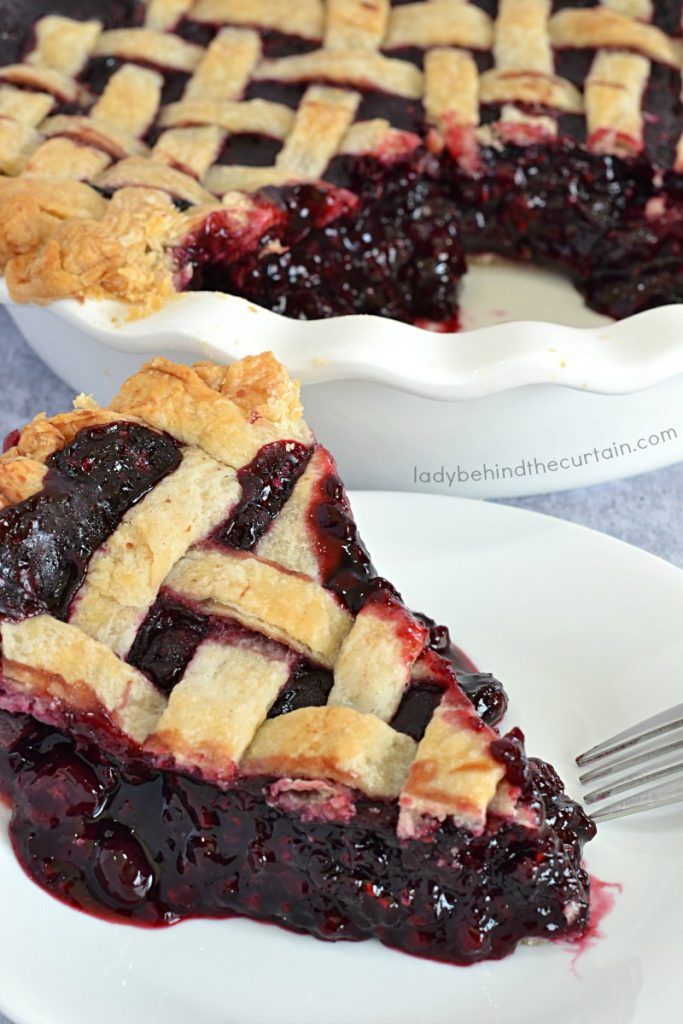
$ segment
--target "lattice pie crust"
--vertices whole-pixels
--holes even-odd
[[[449,818],[480,831],[492,805],[515,813],[515,798],[490,747],[497,735],[481,721],[460,689],[449,661],[428,649],[428,630],[391,592],[367,599],[358,610],[349,609],[326,584],[322,550],[310,520],[318,489],[333,465],[330,455],[315,442],[301,414],[298,389],[271,355],[247,358],[227,369],[205,363],[189,368],[155,358],[125,384],[108,410],[80,397],[73,412],[50,419],[39,417],[24,429],[0,461],[0,505],[8,510],[50,486],[49,459],[84,433],[122,422],[166,432],[181,443],[179,465],[127,511],[112,533],[95,552],[65,616],[5,617],[1,625],[4,702],[22,700],[40,715],[99,710],[122,739],[148,756],[228,786],[237,776],[262,775],[330,783],[379,798],[399,799],[402,809],[399,827],[404,835],[418,835],[427,822]],[[242,472],[268,444],[307,446],[313,452],[289,499],[252,550],[238,550],[216,540],[216,531],[243,499]],[[168,697],[127,660],[139,630],[159,595],[171,595],[219,625],[199,646]],[[269,719],[267,715],[301,657],[333,671],[334,681],[326,705],[305,707]],[[446,679],[443,697],[419,743],[389,724],[409,686],[439,674]]]
[[[386,162],[426,141],[393,126],[389,117],[359,117],[364,95],[376,94],[424,104],[428,148],[437,151],[448,145],[465,167],[476,165],[477,147],[551,140],[558,135],[558,120],[568,115],[584,119],[588,152],[636,158],[643,151],[645,123],[643,97],[654,66],[680,69],[681,43],[654,24],[651,0],[608,0],[579,7],[555,5],[549,0],[500,0],[495,19],[478,5],[460,0],[430,0],[391,7],[387,0],[301,0],[147,0],[144,25],[105,31],[100,23],[47,15],[36,24],[34,44],[22,63],[0,67],[0,257],[13,298],[41,302],[64,296],[111,296],[150,309],[184,285],[178,254],[187,240],[203,229],[250,245],[263,236],[276,213],[258,197],[261,187],[320,181],[335,156],[371,154]],[[271,166],[253,166],[218,162],[228,136],[257,134],[282,143]],[[594,52],[582,89],[556,72],[556,56],[572,49]],[[266,98],[244,98],[253,84],[306,85],[298,109]],[[91,94],[78,78],[92,58],[120,62],[101,95]],[[273,58],[263,56],[262,36],[271,31],[298,38],[309,46],[306,52]],[[173,32],[182,20],[219,30],[205,48]],[[188,78],[178,101],[162,103],[162,71]],[[483,122],[482,112],[493,105],[502,108],[495,123]],[[683,142],[678,142],[674,170],[683,167]],[[423,68],[405,57],[418,50],[423,54]],[[487,69],[480,73],[477,59],[490,53]]]

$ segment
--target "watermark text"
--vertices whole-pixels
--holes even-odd
[[[416,465],[413,468],[413,482],[424,484],[445,484],[449,487],[470,482],[491,482],[514,478],[539,477],[572,469],[584,468],[632,455],[644,450],[666,444],[679,439],[676,428],[670,427],[631,442],[613,443],[609,446],[550,459],[540,459],[536,457],[524,458],[514,465],[483,463],[475,467],[458,464],[452,468],[441,466],[435,469],[424,469]]]

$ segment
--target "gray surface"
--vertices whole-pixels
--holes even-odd
[[[627,480],[558,494],[509,500],[502,502],[560,517],[600,530],[645,549],[683,567],[683,532],[681,528],[681,511],[683,507],[683,462],[677,466]],[[0,309],[0,362],[3,398],[0,404],[0,436],[31,418],[37,410],[50,414],[68,409],[73,393],[41,364],[24,343],[4,312]],[[10,1023],[0,1013],[0,1024]]]

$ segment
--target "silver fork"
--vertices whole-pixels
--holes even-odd
[[[683,704],[678,704],[643,721],[615,735],[576,757],[578,767],[589,769],[581,774],[580,781],[583,786],[591,786],[584,799],[593,820],[599,822],[651,809],[683,800]],[[611,798],[624,793],[629,794],[608,803]]]

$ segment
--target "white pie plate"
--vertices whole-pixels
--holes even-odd
[[[582,952],[557,945],[524,946],[507,960],[463,969],[419,960],[370,942],[328,944],[245,920],[195,921],[156,931],[105,923],[62,906],[29,881],[14,862],[5,831],[6,811],[0,824],[0,1007],[18,1024],[316,1024],[570,1024],[680,1024],[683,989],[680,961],[683,939],[683,808],[676,807],[603,825],[587,853],[588,869],[603,880],[622,883],[623,891],[601,926],[603,936]],[[454,634],[481,665],[500,674],[513,698],[507,721],[524,725],[529,751],[552,760],[576,795],[573,755],[614,731],[680,699],[680,666],[683,660],[683,573],[650,555],[582,527],[512,508],[422,495],[358,493],[353,504],[379,568],[389,572],[411,603],[452,624]]]
[[[287,319],[237,298],[215,293],[183,294],[151,317],[129,321],[123,308],[113,303],[62,301],[45,308],[7,305],[10,313],[35,351],[73,388],[108,401],[122,379],[152,355],[163,354],[189,362],[208,357],[225,362],[269,348],[303,381],[307,415],[322,441],[334,451],[349,486],[495,497],[545,492],[622,478],[683,459],[683,305],[664,307],[615,323],[588,310],[570,284],[555,274],[499,263],[472,266],[466,277],[463,298],[463,331],[456,335],[435,334],[379,317],[359,316],[304,323]],[[0,303],[9,301],[0,278]]]

